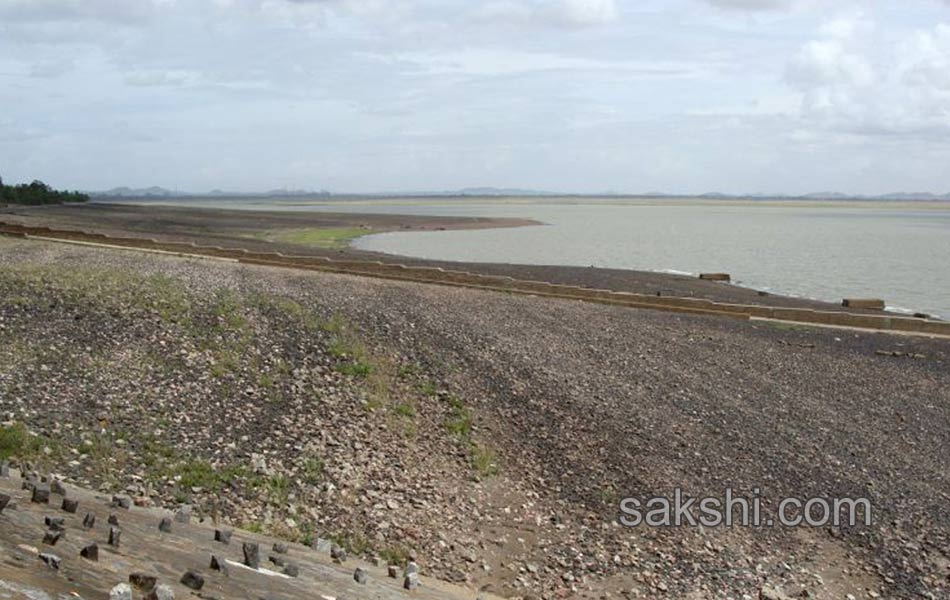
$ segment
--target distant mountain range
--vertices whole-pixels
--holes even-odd
[[[950,201],[950,193],[940,194],[925,192],[900,192],[877,195],[852,195],[830,191],[796,195],[763,193],[745,194],[731,194],[713,191],[701,194],[677,194],[662,192],[637,193],[633,194],[612,191],[600,193],[581,194],[514,188],[477,187],[440,191],[411,191],[357,194],[351,193],[333,193],[326,191],[277,189],[264,192],[230,192],[217,189],[204,193],[193,193],[153,186],[145,188],[119,187],[104,191],[88,192],[90,196],[101,199],[118,198],[186,198],[263,197],[403,197],[537,197],[548,196],[573,197],[680,198],[727,199],[776,200],[883,200],[906,201]]]

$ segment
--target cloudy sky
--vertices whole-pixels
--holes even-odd
[[[58,186],[85,189],[157,185],[191,191],[301,188],[346,191],[436,190],[476,186],[518,187],[575,192],[812,192],[950,191],[950,0],[87,0],[0,0],[0,173],[7,182],[39,178]]]

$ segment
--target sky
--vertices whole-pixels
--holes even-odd
[[[446,190],[480,186],[511,187],[569,192],[800,193],[827,191],[861,194],[913,191],[950,193],[950,0],[118,0],[0,0],[0,175],[8,183],[40,179],[57,187],[87,190],[158,185],[183,191],[305,189],[351,192]]]

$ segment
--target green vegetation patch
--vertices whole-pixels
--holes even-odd
[[[371,232],[363,228],[305,228],[301,229],[274,230],[256,234],[256,237],[270,241],[323,248],[342,248],[349,244],[352,240]]]

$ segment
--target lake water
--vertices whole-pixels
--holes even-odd
[[[687,273],[718,271],[731,273],[735,283],[772,292],[838,302],[845,297],[880,297],[894,310],[925,312],[950,318],[950,205],[864,203],[860,205],[777,202],[650,202],[569,204],[555,201],[483,202],[454,200],[437,203],[427,202],[382,204],[338,203],[280,206],[287,209],[409,214],[531,218],[543,222],[545,226],[464,231],[398,232],[362,237],[355,242],[357,248],[438,260],[576,265]]]

